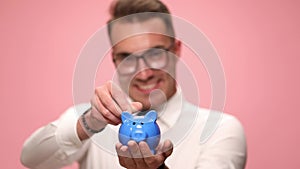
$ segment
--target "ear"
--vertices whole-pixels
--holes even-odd
[[[121,117],[122,122],[126,122],[124,121],[131,119],[133,117],[132,114],[131,114],[128,112],[122,112]]]
[[[175,40],[174,45],[174,52],[178,58],[179,57],[181,56],[181,41],[179,40]]]
[[[111,51],[111,58],[113,63],[116,69],[116,66],[117,68],[115,57],[115,52],[113,51]]]
[[[152,110],[148,112],[147,113],[144,118],[145,120],[146,118],[148,122],[148,120],[151,122],[155,122],[157,118],[157,114],[156,111]]]

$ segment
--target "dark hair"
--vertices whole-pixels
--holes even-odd
[[[115,20],[122,18],[122,22],[123,21],[129,22],[144,21],[155,17],[160,18],[162,19],[165,24],[167,28],[168,34],[169,36],[174,37],[175,35],[171,17],[170,12],[166,5],[161,2],[162,1],[156,0],[116,0],[114,1],[113,1],[110,7],[110,13],[111,17],[107,23],[108,23],[108,31],[109,37],[111,34],[111,29],[112,25]],[[140,14],[138,15],[132,15],[133,14]],[[130,15],[131,15],[133,16],[131,18]],[[130,17],[125,17],[128,16]]]

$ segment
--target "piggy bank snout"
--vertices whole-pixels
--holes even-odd
[[[144,132],[140,130],[138,130],[132,133],[132,138],[138,142],[145,140],[147,138],[147,134]]]

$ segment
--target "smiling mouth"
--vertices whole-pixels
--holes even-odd
[[[158,81],[155,83],[143,85],[136,85],[136,88],[141,92],[145,94],[150,94],[151,92],[152,91],[158,88],[159,86],[159,82],[161,81]]]

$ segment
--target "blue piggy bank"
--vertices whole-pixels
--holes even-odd
[[[123,145],[127,145],[127,144],[129,140],[133,140],[137,142],[138,143],[141,141],[145,141],[148,145],[152,153],[155,154],[155,149],[158,145],[160,140],[160,131],[159,127],[156,122],[157,116],[157,115],[156,111],[152,110],[148,112],[147,112],[145,116],[134,116],[131,114],[127,112],[123,112],[121,115],[122,124],[119,129],[119,140]]]

